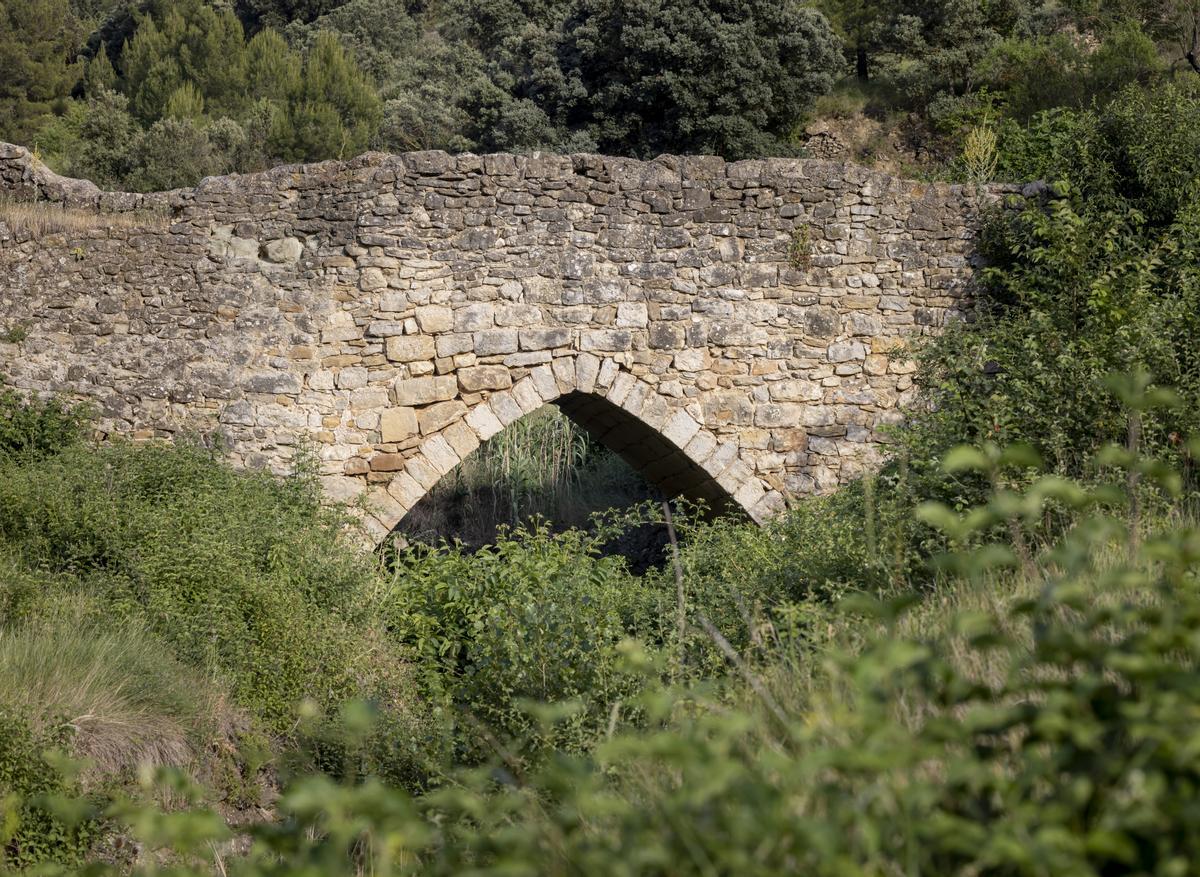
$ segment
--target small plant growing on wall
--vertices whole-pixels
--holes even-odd
[[[788,262],[793,269],[805,269],[811,265],[812,249],[810,230],[807,224],[794,229],[791,235],[788,250]]]
[[[22,343],[28,336],[28,331],[27,326],[21,323],[15,323],[0,331],[0,342],[18,344]]]

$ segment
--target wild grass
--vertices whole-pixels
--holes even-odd
[[[94,231],[118,228],[125,229],[164,229],[169,221],[165,213],[151,210],[140,210],[118,213],[110,213],[71,207],[44,201],[22,201],[0,197],[0,223],[5,224],[13,234],[37,240],[56,235],[83,237]]]
[[[25,624],[0,628],[0,707],[15,710],[40,731],[59,724],[71,728],[74,753],[89,760],[101,774],[118,775],[147,765],[183,767],[195,761],[205,740],[229,712],[215,685],[204,675],[180,663],[152,633],[136,621],[104,625],[96,616],[102,614],[100,607],[78,597],[60,603],[57,614]]]
[[[537,517],[552,521],[557,528],[585,526],[592,512],[631,505],[649,496],[647,484],[619,457],[593,441],[557,408],[548,406],[516,422],[483,445],[446,476],[406,517],[400,527],[408,537],[424,543],[456,538],[473,547],[492,543],[500,526],[514,527]]]

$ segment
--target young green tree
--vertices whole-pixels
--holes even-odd
[[[287,160],[306,161],[349,157],[366,150],[379,127],[381,118],[381,103],[374,87],[332,33],[324,32],[318,35],[304,62],[299,84],[288,98],[286,107],[277,115],[271,138],[271,150]]]
[[[246,74],[243,87],[248,100],[283,103],[300,85],[302,65],[301,55],[289,48],[282,36],[274,30],[266,29],[255,35],[246,46]]]
[[[198,88],[188,80],[177,88],[169,97],[164,110],[164,118],[193,120],[198,120],[204,115],[205,101]]]
[[[81,75],[82,65],[74,59],[81,35],[76,21],[65,0],[0,0],[0,139],[28,143],[39,126],[56,110],[64,109],[66,101]]]
[[[285,31],[290,45],[307,50],[321,31],[332,31],[353,55],[357,64],[375,81],[384,104],[384,119],[379,138],[381,147],[399,151],[439,148],[465,152],[475,144],[465,136],[471,119],[461,105],[470,84],[483,76],[483,56],[477,48],[461,39],[452,39],[429,27],[429,23],[409,13],[410,0],[351,0],[308,25],[293,23]]]
[[[160,12],[154,9],[142,18],[133,37],[122,52],[123,84],[135,115],[147,125],[162,117],[172,94],[187,81],[194,86],[213,113],[237,113],[245,104],[246,43],[242,25],[229,9],[219,12],[197,0],[182,0]]]
[[[101,43],[99,51],[87,62],[84,79],[86,93],[90,95],[96,94],[102,90],[115,90],[117,83],[117,77],[116,72],[110,60],[105,45]]]

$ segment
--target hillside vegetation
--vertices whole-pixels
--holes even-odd
[[[61,169],[125,187],[180,185],[210,172],[387,147],[715,151],[731,157],[799,151],[812,115],[872,121],[922,174],[1041,181],[986,226],[976,314],[918,349],[920,394],[880,471],[759,528],[671,505],[675,549],[639,576],[605,547],[631,527],[665,527],[666,508],[646,502],[559,532],[532,512],[579,518],[586,499],[611,499],[609,465],[562,420],[542,415],[488,448],[445,489],[452,504],[491,503],[499,532],[487,545],[422,544],[373,556],[353,539],[353,511],[323,504],[304,455],[289,478],[233,470],[212,447],[92,441],[88,410],[0,388],[0,870],[49,874],[448,874],[1189,875],[1200,856],[1196,790],[1200,782],[1200,528],[1196,520],[1200,385],[1200,79],[1195,70],[1198,7],[1184,0],[1092,4],[937,0],[822,4],[585,0],[447,2],[0,0],[0,137],[34,144]]]
[[[3,0],[0,4],[0,139],[34,146],[56,170],[107,186],[146,191],[192,184],[205,175],[262,169],[276,163],[350,157],[365,150],[592,151],[649,158],[664,152],[717,154],[730,158],[806,153],[812,130],[833,131],[839,155],[904,173],[971,179],[989,175],[1020,180],[1027,167],[996,161],[995,142],[1019,138],[1018,129],[1045,111],[1101,109],[1126,86],[1200,79],[1200,7],[1195,0],[813,0],[312,0]]]

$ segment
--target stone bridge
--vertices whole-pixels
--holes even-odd
[[[789,497],[831,489],[878,460],[881,432],[913,396],[913,363],[903,354],[911,336],[933,333],[966,308],[972,236],[981,208],[1006,190],[907,182],[850,165],[808,160],[723,161],[713,157],[664,157],[648,162],[588,155],[381,155],[204,180],[197,188],[147,195],[102,192],[90,183],[56,177],[22,148],[0,144],[0,373],[15,387],[91,400],[100,411],[102,432],[145,438],[219,434],[238,464],[284,471],[302,440],[315,443],[328,493],[343,501],[365,495],[364,523],[378,542],[455,465],[505,426],[551,402],[664,491],[737,507],[759,522],[782,510]]]

